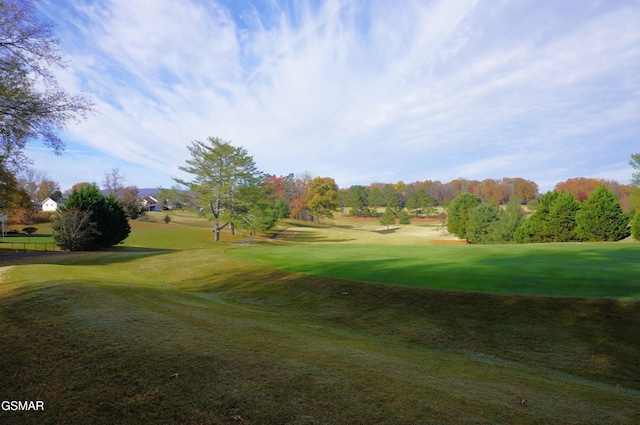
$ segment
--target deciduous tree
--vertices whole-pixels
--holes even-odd
[[[0,155],[4,156],[10,164],[18,168],[25,163],[23,153],[26,143],[30,140],[39,139],[58,154],[64,149],[64,142],[55,134],[64,128],[68,121],[84,119],[93,106],[91,101],[82,96],[70,95],[60,87],[52,71],[53,67],[63,68],[65,64],[58,50],[58,41],[54,36],[51,23],[40,20],[37,16],[31,1],[0,0]]]
[[[316,177],[307,182],[308,201],[307,202],[308,207],[317,218],[324,217],[330,218],[333,217],[333,213],[339,206],[339,198],[338,187],[333,178],[325,177]]]
[[[631,226],[631,230],[633,237],[636,241],[640,241],[640,212],[639,212],[637,213],[636,213],[633,221]]]
[[[105,177],[103,183],[104,188],[107,193],[112,194],[117,197],[115,198],[121,199],[121,192],[124,187],[124,176],[120,172],[120,168],[114,168],[109,172],[105,173]]]
[[[631,155],[631,159],[628,163],[633,167],[635,171],[632,176],[632,185],[637,188],[640,188],[640,152],[639,154],[635,154]]]
[[[89,250],[93,240],[100,235],[96,222],[91,220],[91,212],[74,209],[59,212],[52,222],[53,237],[56,243],[60,248],[71,251],[82,251]]]

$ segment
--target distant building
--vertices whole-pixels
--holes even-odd
[[[161,210],[159,205],[158,200],[151,196],[147,196],[140,198],[138,201],[143,208],[147,211],[157,211]]]
[[[42,211],[49,212],[57,211],[58,209],[58,203],[54,200],[48,197],[42,202],[41,207]]]

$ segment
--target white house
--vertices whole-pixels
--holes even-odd
[[[140,203],[145,210],[152,211],[159,211],[160,209],[159,205],[158,204],[158,200],[151,196],[145,196],[147,197],[140,198],[138,202]]]
[[[42,211],[46,211],[50,212],[53,211],[57,211],[58,207],[58,203],[52,199],[48,197],[42,203],[41,208],[42,206]]]

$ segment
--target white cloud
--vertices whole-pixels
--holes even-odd
[[[66,86],[93,94],[99,114],[66,132],[70,143],[86,146],[103,154],[84,180],[101,180],[111,162],[126,161],[130,183],[158,175],[158,185],[168,185],[187,155],[186,144],[215,135],[247,148],[263,171],[278,174],[304,171],[334,177],[341,186],[379,181],[520,176],[541,182],[597,173],[625,176],[625,160],[638,149],[640,96],[640,4],[628,0],[570,11],[565,3],[462,1],[418,1],[395,3],[373,0],[281,3],[257,2],[243,10],[238,2],[234,11],[214,2],[157,0],[86,2],[46,2],[41,6],[51,19],[62,17],[58,23],[64,53],[73,62],[61,79]]]

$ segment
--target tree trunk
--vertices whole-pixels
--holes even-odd
[[[220,238],[220,230],[219,225],[217,219],[214,219],[214,225],[213,230],[215,237],[214,235],[214,240],[215,242],[219,242]]]
[[[232,236],[235,235],[235,228],[233,223],[231,222],[229,223],[230,231],[230,232]]]

